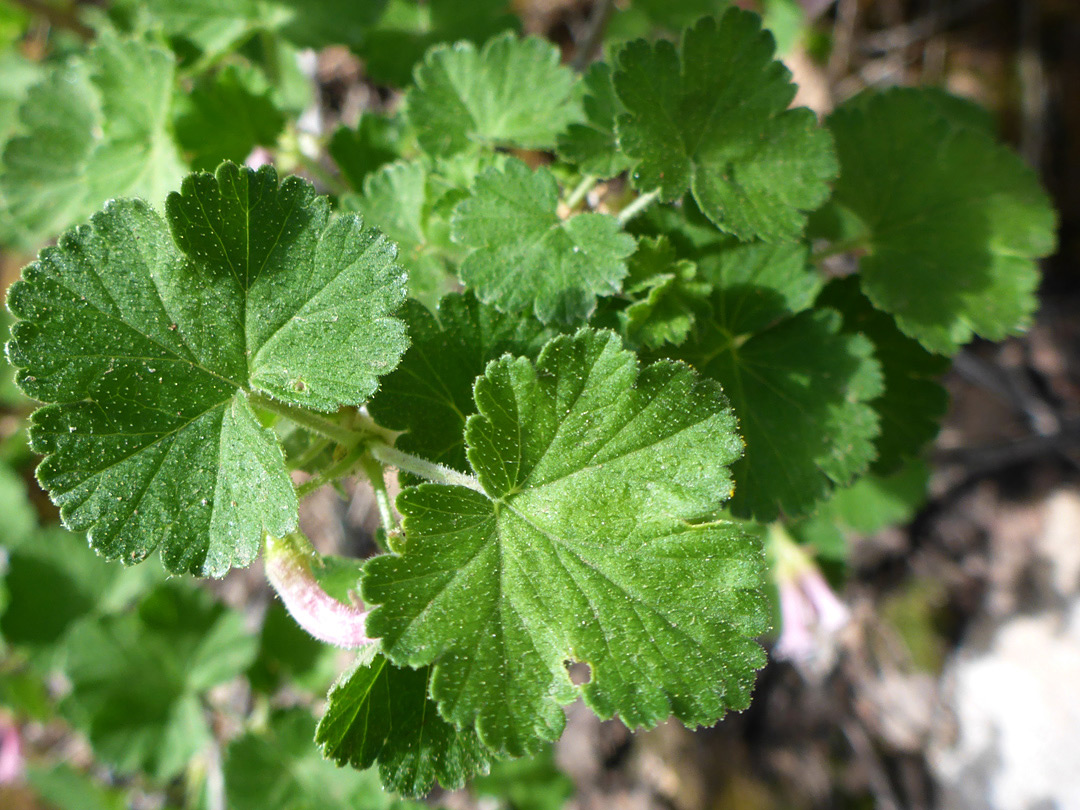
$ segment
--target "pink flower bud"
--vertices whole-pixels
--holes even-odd
[[[366,635],[366,609],[361,605],[346,605],[326,593],[313,573],[312,564],[319,564],[317,555],[306,542],[292,536],[283,538],[267,538],[265,560],[266,575],[288,611],[300,626],[316,639],[346,649],[362,647],[375,641]]]
[[[21,779],[25,764],[22,752],[22,744],[18,726],[9,721],[0,720],[0,784],[12,783]]]

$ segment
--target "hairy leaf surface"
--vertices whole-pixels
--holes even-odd
[[[509,316],[481,303],[471,294],[453,294],[443,298],[435,315],[420,304],[409,301],[403,313],[408,325],[412,344],[397,368],[383,380],[378,392],[369,405],[369,410],[382,426],[407,432],[395,443],[398,448],[464,472],[469,470],[465,448],[464,430],[466,419],[477,410],[473,400],[473,384],[483,373],[488,363],[506,353],[534,358],[554,332],[530,317]]]
[[[413,669],[394,667],[373,646],[361,653],[355,665],[340,678],[330,692],[326,711],[316,731],[315,741],[322,746],[323,754],[341,765],[349,764],[356,768],[367,768],[377,763],[383,784],[405,796],[421,796],[429,792],[435,779],[446,789],[459,789],[474,773],[487,771],[490,755],[480,743],[474,730],[458,731],[439,715],[427,691],[432,668]]]
[[[117,200],[41,254],[10,292],[9,306],[19,319],[7,350],[24,392],[49,404],[32,416],[33,449],[46,455],[37,472],[71,528],[88,529],[92,546],[108,557],[138,562],[160,545],[167,569],[217,575],[253,559],[264,531],[279,535],[295,527],[296,499],[273,433],[259,425],[245,392],[258,390],[290,403],[324,410],[363,402],[376,388],[377,376],[390,370],[406,346],[403,323],[390,316],[404,298],[404,277],[386,240],[351,215],[328,221],[328,205],[307,183],[292,177],[279,186],[273,169],[245,170],[224,163],[216,175],[192,174],[167,202],[168,224],[144,202]]]
[[[720,228],[742,239],[787,240],[797,239],[805,225],[806,212],[819,206],[829,195],[828,183],[836,175],[836,161],[828,132],[818,127],[814,113],[805,108],[787,109],[796,91],[786,67],[773,59],[774,41],[755,14],[732,8],[718,19],[706,17],[684,32],[679,49],[667,40],[632,42],[619,52],[613,80],[616,93],[627,111],[616,118],[619,146],[633,160],[632,181],[642,191],[659,189],[663,200],[675,200],[689,189],[704,213]]]
[[[580,104],[576,96],[574,74],[559,63],[559,51],[554,45],[536,38],[519,39],[509,32],[490,39],[480,51],[470,42],[460,42],[452,46],[440,45],[431,49],[415,71],[415,85],[406,95],[408,116],[425,151],[433,155],[447,155],[481,146],[553,147],[557,136],[567,125],[581,117]]]
[[[617,292],[626,273],[625,259],[636,249],[634,239],[623,232],[614,216],[586,212],[562,221],[557,214],[558,186],[548,169],[541,168],[534,172],[518,159],[509,159],[502,169],[492,168],[477,176],[471,197],[458,204],[452,217],[453,239],[475,250],[463,260],[459,272],[461,279],[482,300],[504,311],[532,310],[542,322],[575,323],[588,317],[596,306],[596,296]]]
[[[653,725],[672,714],[689,725],[711,724],[729,708],[745,706],[762,653],[751,639],[768,624],[760,592],[761,550],[733,524],[709,521],[732,490],[729,466],[742,450],[733,417],[721,390],[680,364],[663,361],[642,369],[611,333],[586,330],[550,341],[536,361],[506,357],[490,364],[473,389],[479,412],[467,421],[468,458],[483,490],[427,484],[405,491],[398,500],[407,538],[404,556],[381,556],[368,562],[362,582],[363,599],[378,606],[369,616],[368,632],[381,637],[385,654],[397,665],[434,666],[430,691],[444,717],[458,727],[475,726],[482,742],[497,751],[519,755],[558,735],[565,721],[560,707],[580,693],[601,718],[618,714],[629,726]],[[570,660],[589,663],[591,680],[581,688],[572,684],[565,666]]]

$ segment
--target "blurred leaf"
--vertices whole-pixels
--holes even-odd
[[[179,97],[175,113],[175,132],[181,148],[191,153],[191,167],[198,170],[214,170],[224,159],[243,164],[256,145],[273,146],[285,125],[285,116],[275,106],[271,87],[261,73],[253,68],[229,65],[212,76],[201,77],[189,93]]]
[[[300,708],[274,713],[264,733],[249,732],[230,743],[225,754],[224,769],[228,810],[405,810],[424,806],[400,801],[384,791],[374,770],[361,771],[339,767],[323,757],[312,743],[315,731],[315,721],[307,711]]]
[[[471,790],[477,797],[489,797],[503,800],[512,810],[561,810],[574,792],[574,784],[568,776],[559,770],[555,763],[553,747],[549,746],[536,755],[516,760],[495,761],[488,775],[475,778],[470,785]]]
[[[136,613],[83,619],[67,636],[65,670],[73,690],[61,706],[65,715],[88,736],[97,756],[125,773],[142,770],[161,781],[178,775],[210,741],[212,734],[199,696],[203,692],[246,671],[257,654],[256,639],[245,630],[243,616],[215,602],[208,592],[174,581],[159,586],[144,599]]]
[[[507,29],[518,30],[521,22],[511,11],[511,4],[506,0],[429,0],[425,3],[414,0],[390,0],[384,14],[368,34],[359,51],[365,62],[366,75],[374,82],[404,88],[410,83],[414,66],[421,60],[429,47],[444,42],[469,41],[478,44]]]

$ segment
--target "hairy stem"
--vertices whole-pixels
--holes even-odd
[[[383,465],[374,458],[369,453],[365,453],[360,459],[360,466],[369,480],[373,489],[382,527],[388,533],[398,530],[397,524],[385,482]]]
[[[284,417],[305,428],[319,435],[332,440],[347,447],[352,447],[364,439],[364,433],[347,428],[332,420],[307,409],[295,406],[258,394],[249,394],[249,400],[255,405]]]
[[[312,492],[349,474],[359,465],[366,450],[364,445],[360,444],[350,450],[339,460],[314,477],[297,488],[297,498],[302,499]]]
[[[378,461],[416,475],[434,483],[461,486],[483,493],[484,489],[478,480],[472,476],[466,475],[443,465],[437,464],[400,451],[386,444],[372,443],[370,450],[372,456]]]
[[[660,193],[659,188],[639,196],[618,214],[617,220],[620,225],[624,225],[647,208],[659,197]]]
[[[584,199],[590,190],[595,187],[598,181],[597,177],[593,175],[586,175],[575,189],[571,193],[565,202],[567,209],[572,210]]]

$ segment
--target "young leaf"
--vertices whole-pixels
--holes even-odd
[[[613,334],[585,329],[550,341],[536,362],[507,356],[490,364],[473,389],[479,413],[467,421],[468,458],[483,490],[428,484],[405,491],[398,500],[407,539],[404,556],[384,555],[368,561],[361,584],[364,600],[377,606],[369,616],[368,632],[382,638],[383,651],[395,665],[433,668],[431,692],[442,716],[460,728],[474,725],[484,745],[518,756],[557,736],[565,723],[561,707],[579,693],[602,718],[618,714],[629,726],[654,725],[672,713],[686,724],[711,724],[729,708],[745,707],[762,652],[752,640],[768,623],[760,591],[761,549],[734,524],[710,521],[732,489],[728,466],[741,454],[734,418],[720,389],[680,364],[662,361],[642,370]],[[581,688],[572,684],[566,669],[568,659],[589,664],[591,680]]]
[[[73,688],[63,707],[66,716],[87,733],[97,755],[123,772],[144,770],[163,781],[177,775],[212,738],[198,694],[243,672],[255,657],[256,641],[245,629],[243,617],[214,603],[207,592],[170,582],[153,591],[135,613],[85,620],[67,635],[65,669]]]
[[[952,354],[975,335],[998,340],[1025,327],[1036,307],[1035,290],[1039,279],[1034,260],[1054,251],[1056,215],[1034,172],[1009,150],[995,142],[981,127],[957,124],[957,116],[943,117],[937,94],[928,99],[918,89],[898,89],[857,98],[839,109],[829,118],[842,166],[834,201],[859,219],[863,230],[851,244],[861,252],[860,277],[864,291],[876,307],[894,315],[901,330],[935,353]]]
[[[262,391],[287,402],[320,410],[361,403],[376,389],[377,376],[393,368],[406,345],[403,323],[389,316],[404,298],[404,275],[393,262],[394,247],[352,215],[328,221],[328,204],[305,182],[293,177],[280,184],[269,166],[256,172],[225,163],[215,175],[192,174],[167,202],[168,225],[142,201],[117,200],[41,254],[9,292],[9,307],[22,321],[14,325],[7,351],[25,393],[50,404],[33,414],[31,433],[33,449],[46,455],[37,472],[70,528],[88,529],[92,546],[107,557],[139,561],[160,545],[167,569],[217,575],[253,560],[265,531],[280,536],[296,526],[296,498],[273,433],[259,425],[245,392]]]
[[[843,485],[867,468],[874,455],[874,440],[879,431],[878,417],[869,403],[882,393],[881,369],[873,356],[873,345],[864,336],[841,334],[841,316],[830,310],[801,311],[811,303],[819,284],[806,267],[803,247],[754,245],[729,253],[707,273],[721,286],[711,299],[713,319],[700,318],[694,339],[680,347],[678,355],[723,385],[739,418],[748,453],[732,468],[738,485],[730,508],[735,514],[769,522],[782,513],[788,516],[802,515],[829,492],[831,482]]]
[[[836,162],[829,133],[818,127],[814,114],[807,109],[787,109],[796,91],[786,67],[773,59],[773,36],[761,29],[758,15],[732,8],[718,20],[706,17],[684,32],[679,50],[667,40],[631,42],[619,52],[613,80],[616,92],[627,111],[616,118],[619,146],[633,160],[632,182],[642,190],[659,189],[663,200],[676,200],[689,188],[702,211],[721,229],[742,239],[793,240],[803,231],[807,212],[819,206],[829,195],[828,183],[836,175]]]
[[[586,212],[562,221],[557,214],[558,192],[556,181],[546,168],[533,172],[517,158],[508,160],[502,169],[492,168],[478,175],[471,197],[457,204],[452,219],[453,239],[473,249],[460,266],[459,275],[466,286],[474,289],[478,297],[504,311],[532,310],[544,324],[557,320],[570,324],[587,318],[595,308],[597,295],[616,293],[626,272],[625,259],[636,249],[634,239],[623,232],[613,216]]]
[[[487,771],[490,756],[472,729],[458,731],[440,716],[428,695],[431,667],[416,670],[395,667],[371,645],[362,652],[353,668],[342,675],[329,694],[326,712],[319,724],[315,737],[325,756],[341,765],[349,764],[360,770],[378,763],[380,778],[385,786],[406,796],[421,796],[427,793],[436,779],[446,789],[459,789],[474,773]]]
[[[939,380],[951,364],[947,358],[928,352],[921,344],[900,332],[893,317],[874,308],[860,290],[857,276],[833,280],[817,299],[817,305],[835,308],[844,316],[844,331],[864,334],[872,341],[884,375],[884,393],[870,403],[881,417],[881,433],[876,442],[878,457],[873,466],[875,473],[890,473],[899,468],[904,461],[918,454],[937,434],[948,407],[949,397]]]
[[[137,40],[122,40],[104,34],[84,58],[57,70],[29,92],[19,114],[23,133],[9,141],[3,153],[0,190],[12,230],[4,239],[32,248],[95,211],[104,199],[135,195],[159,204],[182,177],[184,169],[169,131],[175,64],[170,52]],[[138,84],[130,82],[131,76],[139,76]]]
[[[396,443],[397,448],[464,472],[469,470],[465,451],[464,430],[467,417],[476,411],[472,391],[476,378],[483,374],[488,362],[507,353],[534,358],[554,332],[528,317],[508,316],[480,302],[470,294],[443,297],[435,317],[421,304],[409,301],[403,313],[413,342],[397,369],[383,379],[379,390],[368,408],[381,425],[406,432]]]
[[[585,90],[583,105],[586,123],[572,123],[558,139],[558,151],[561,158],[577,165],[582,172],[602,178],[613,177],[628,169],[631,161],[619,150],[615,132],[616,117],[625,110],[615,93],[610,66],[604,62],[596,62],[589,69],[582,80]]]
[[[512,146],[530,148],[549,148],[554,146],[557,135],[581,116],[580,104],[575,94],[575,80],[572,72],[559,64],[559,51],[554,45],[536,38],[519,39],[508,31],[488,41],[480,52],[471,42],[460,42],[452,46],[440,45],[431,49],[415,73],[415,86],[408,91],[406,98],[408,118],[416,130],[422,147],[428,154],[444,156],[482,146]]]
[[[637,298],[619,314],[624,333],[631,344],[655,349],[665,344],[679,345],[687,338],[696,321],[695,311],[711,291],[711,285],[701,280],[696,265],[688,260],[678,258],[674,248],[666,237],[643,237],[630,261],[626,293]]]

